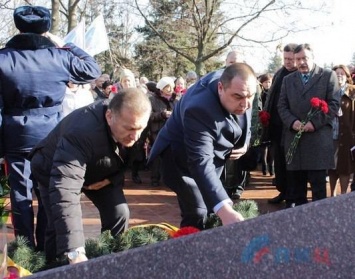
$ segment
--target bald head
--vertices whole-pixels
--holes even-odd
[[[225,63],[226,68],[227,67],[230,65],[231,65],[235,63],[240,63],[244,61],[241,58],[241,57],[240,53],[235,50],[228,52]]]
[[[256,76],[254,71],[248,64],[244,63],[241,63],[237,62],[239,63],[234,63],[227,67],[226,68],[223,72],[220,78],[220,81],[226,89],[227,88],[229,87],[234,77],[238,76],[243,80],[250,80],[251,85],[252,85],[250,90],[255,92],[256,84]]]
[[[128,108],[132,114],[141,115],[146,113],[150,114],[151,110],[151,103],[148,96],[138,88],[129,88],[122,90],[121,94],[116,94],[109,104],[108,108],[118,114],[123,108]]]

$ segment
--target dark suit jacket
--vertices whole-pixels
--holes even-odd
[[[283,65],[274,75],[272,84],[269,90],[268,94],[263,110],[269,112],[270,116],[270,121],[269,126],[264,130],[268,129],[267,133],[265,133],[268,137],[262,140],[266,141],[270,140],[280,145],[281,141],[283,126],[282,121],[278,112],[277,106],[279,101],[283,78],[296,70],[288,71]]]
[[[152,148],[148,162],[152,161],[167,148],[170,147],[178,168],[187,169],[187,176],[192,178],[190,181],[197,184],[200,190],[207,207],[211,209],[221,201],[229,198],[220,180],[220,176],[223,170],[225,162],[234,146],[248,144],[250,140],[250,130],[251,108],[247,111],[245,119],[247,135],[242,137],[242,130],[229,112],[224,109],[220,103],[218,94],[217,85],[220,77],[224,69],[208,74],[191,87],[183,97],[176,105],[172,115],[161,130]],[[239,139],[243,140],[242,144]]]

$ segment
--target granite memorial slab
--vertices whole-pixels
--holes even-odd
[[[87,262],[71,266],[66,266],[37,273],[27,278],[57,279],[73,278],[113,278],[180,278],[291,278],[355,278],[355,193],[349,194],[310,203],[305,205],[260,216],[240,223],[208,230],[176,239],[172,239],[155,244],[93,259]]]

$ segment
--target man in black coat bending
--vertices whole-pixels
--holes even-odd
[[[66,255],[71,264],[86,261],[85,248],[85,239],[83,233],[82,215],[80,201],[81,191],[85,194],[99,210],[102,226],[101,231],[110,230],[113,236],[123,232],[128,228],[129,210],[123,191],[124,171],[127,161],[127,148],[133,146],[146,126],[151,112],[151,106],[148,96],[136,88],[130,88],[117,95],[107,104],[108,101],[100,101],[74,111],[61,121],[51,133],[35,147],[32,153],[31,165],[32,173],[38,182],[41,195],[48,219],[45,244],[46,258],[48,262],[53,261],[58,256]]]

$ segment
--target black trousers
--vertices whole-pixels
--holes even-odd
[[[182,220],[180,226],[182,227],[193,226],[201,230],[204,229],[204,225],[206,221],[208,210],[196,182],[192,179],[186,165],[186,160],[181,159],[181,157],[175,157],[169,147],[161,154],[162,162],[162,177],[164,182],[170,189],[176,193],[181,213]],[[177,162],[176,160],[181,160],[181,162]]]
[[[270,175],[274,175],[274,152],[273,154],[272,149],[271,145],[266,145],[268,146],[264,146],[260,147],[260,153],[262,166],[262,170],[263,174],[266,174],[268,171]]]
[[[240,161],[238,160],[227,160],[226,162],[224,171],[221,177],[221,180],[227,193],[228,193],[229,197],[233,198],[233,194],[238,193],[240,196],[244,191],[244,190],[247,185],[248,181],[247,177],[248,175],[247,171],[243,171],[241,168]]]
[[[101,232],[108,230],[110,230],[112,235],[115,236],[123,232],[128,228],[130,213],[123,191],[122,187],[116,187],[112,185],[109,185],[99,190],[83,190],[84,194],[90,199],[97,208],[99,212],[101,221]],[[52,216],[51,206],[48,188],[39,184],[39,188],[48,220],[45,241],[45,253],[47,262],[51,262],[55,260],[57,256],[61,256],[57,253],[56,236],[56,232]]]
[[[162,158],[158,157],[154,159],[152,163],[151,161],[150,167],[151,181],[153,183],[158,183],[160,182],[161,174],[161,159]]]
[[[288,182],[287,179],[287,174],[285,157],[284,148],[280,143],[281,142],[273,141],[272,140],[271,151],[273,153],[274,161],[274,168],[275,174],[276,188],[280,193],[283,196],[285,196]]]
[[[294,202],[297,206],[302,204],[307,203],[307,185],[309,181],[312,193],[312,201],[320,200],[326,198],[326,180],[327,170],[310,170],[306,171],[302,170],[302,171],[287,171],[288,178],[288,182],[289,182],[287,190],[286,197],[287,202]]]

